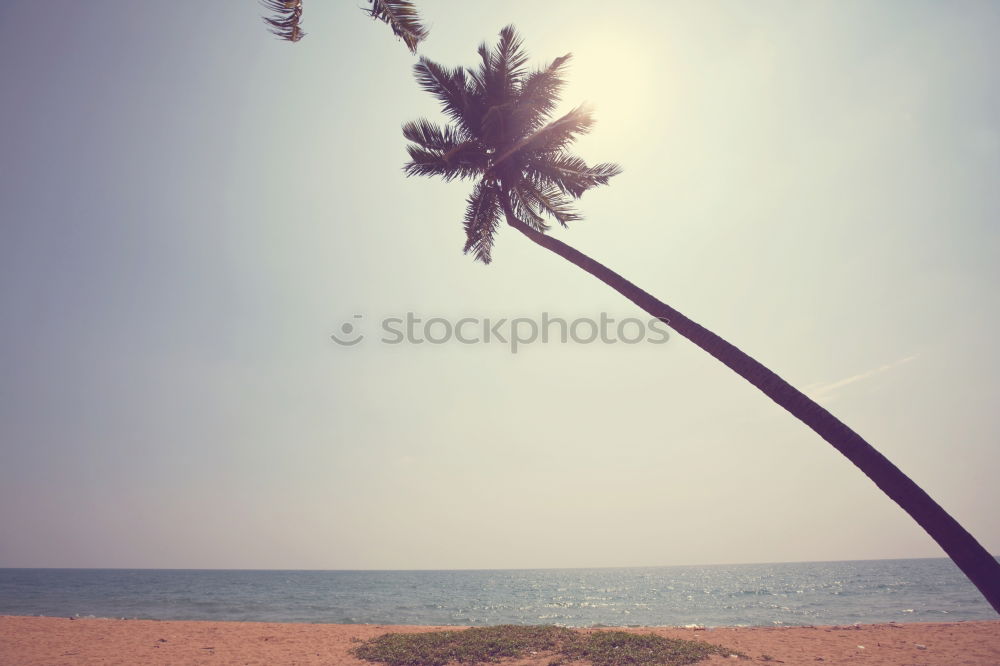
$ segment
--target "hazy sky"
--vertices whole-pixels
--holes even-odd
[[[412,79],[413,56],[354,2],[307,0],[302,43],[278,42],[266,32],[254,2],[22,2],[0,5],[0,543],[0,566],[239,568],[495,568],[652,565],[943,556],[936,544],[839,453],[737,376],[677,335],[664,345],[534,344],[514,354],[503,344],[384,345],[376,339],[379,319],[413,312],[425,317],[630,317],[637,310],[595,279],[503,228],[490,267],[463,256],[461,219],[470,184],[404,178],[401,122],[440,113]],[[916,480],[993,552],[1000,551],[998,283],[1000,184],[1000,4],[989,2],[455,2],[419,1],[430,35],[421,52],[445,65],[474,64],[476,45],[515,22],[537,65],[571,50],[575,58],[564,103],[593,102],[599,125],[577,148],[589,161],[618,161],[626,172],[581,201],[586,219],[557,234],[734,343],[822,402]],[[331,342],[345,321],[367,337],[350,349]]]

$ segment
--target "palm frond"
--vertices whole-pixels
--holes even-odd
[[[467,131],[474,132],[478,127],[477,119],[469,114],[473,109],[469,93],[469,84],[466,78],[466,70],[462,67],[449,69],[422,56],[414,68],[414,74],[420,88],[429,93],[439,100],[446,115],[463,126]]]
[[[518,148],[528,152],[544,152],[548,153],[562,151],[572,143],[576,138],[589,132],[594,124],[594,117],[589,107],[582,105],[575,108],[558,119],[548,123],[524,139]]]
[[[497,92],[502,93],[505,98],[513,94],[524,75],[528,57],[523,48],[523,39],[512,24],[501,29],[499,40],[491,55],[491,70],[496,78]]]
[[[408,140],[426,149],[447,151],[451,150],[469,138],[459,127],[448,125],[442,127],[423,119],[405,123],[402,128],[404,137]]]
[[[369,0],[371,6],[368,12],[371,17],[382,21],[389,25],[396,36],[401,38],[411,52],[416,54],[418,43],[427,37],[428,31],[421,21],[418,13],[413,3],[407,0]]]
[[[476,95],[484,100],[488,106],[509,101],[524,75],[524,67],[528,59],[523,49],[523,41],[513,25],[509,25],[501,30],[497,44],[492,48],[485,42],[478,47],[480,63],[477,69],[470,69],[469,73]]]
[[[567,54],[556,59],[547,66],[533,72],[525,77],[517,94],[516,108],[513,115],[514,122],[523,129],[523,134],[527,135],[541,127],[554,110],[559,100],[559,95],[565,83],[563,73],[572,54]]]
[[[484,100],[488,100],[488,81],[490,80],[491,64],[491,54],[489,45],[485,42],[481,42],[477,49],[477,52],[480,58],[480,64],[477,69],[467,68],[472,95]]]
[[[514,187],[519,199],[529,207],[536,208],[541,212],[553,217],[561,226],[566,227],[568,223],[582,219],[578,212],[574,209],[572,205],[558,189],[553,186],[537,186],[528,180],[523,180]],[[546,227],[539,228],[526,219],[523,221],[541,231],[545,231]]]
[[[511,188],[511,206],[514,217],[536,230],[544,233],[550,228],[546,221],[535,208],[521,193],[517,188]]]
[[[492,259],[491,253],[493,245],[493,239],[498,226],[501,214],[501,209],[498,193],[495,187],[480,180],[474,188],[467,201],[467,208],[464,221],[464,227],[466,234],[466,242],[464,248],[464,253],[474,252],[476,259],[486,264],[490,263]]]
[[[586,191],[600,185],[607,185],[610,179],[623,171],[619,165],[611,163],[602,163],[589,167],[582,158],[567,153],[555,154],[541,154],[531,161],[529,171],[535,184],[547,183],[555,186],[563,193],[578,199]]]
[[[463,179],[480,177],[484,174],[488,164],[483,157],[482,150],[472,142],[465,142],[456,145],[449,149],[428,149],[410,143],[406,148],[411,160],[404,165],[404,173],[408,176],[441,176],[446,182],[458,178]]]
[[[504,170],[509,171],[511,162],[518,163],[527,162],[545,155],[552,155],[560,153],[580,135],[587,133],[594,124],[593,116],[586,106],[581,105],[557,120],[551,122],[516,142],[493,159],[491,170],[494,174]]]
[[[301,0],[261,0],[261,4],[274,16],[262,17],[270,32],[282,39],[293,42],[297,42],[306,34],[302,30],[300,25],[303,9]]]

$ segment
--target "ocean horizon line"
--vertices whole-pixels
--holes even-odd
[[[509,567],[412,568],[280,568],[258,567],[153,567],[149,566],[127,567],[92,566],[0,566],[0,570],[75,571],[161,571],[266,572],[391,573],[411,573],[498,572],[627,570],[683,568],[700,567],[723,567],[849,563],[951,560],[945,555],[934,557],[898,557],[776,561],[722,562],[671,564],[573,566]],[[992,554],[994,558],[1000,560],[1000,554]]]

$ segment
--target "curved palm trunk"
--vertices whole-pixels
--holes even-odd
[[[664,303],[605,266],[559,240],[533,229],[514,216],[507,201],[501,201],[507,222],[534,242],[571,262],[597,278],[725,364],[811,428],[844,455],[874,481],[877,486],[904,509],[936,541],[982,593],[996,611],[1000,614],[1000,563],[968,532],[913,481],[857,434],[821,406],[744,352]]]

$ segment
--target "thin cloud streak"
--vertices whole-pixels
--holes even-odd
[[[868,371],[845,378],[831,383],[811,385],[805,388],[805,393],[815,400],[822,402],[832,401],[836,396],[837,390],[854,383],[868,379],[916,359],[920,354],[915,354],[903,358],[891,363],[882,365]]]

